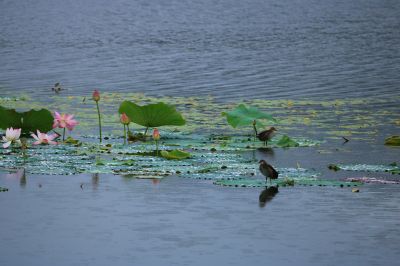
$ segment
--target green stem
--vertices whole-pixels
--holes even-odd
[[[148,131],[149,126],[148,128],[147,126],[144,134],[145,139]]]
[[[256,141],[257,133],[256,124],[254,121],[253,125],[254,133],[254,143]]]
[[[99,126],[100,142],[101,144],[102,140],[102,135],[101,120],[100,111],[98,103],[98,101],[96,101],[97,110],[98,114]]]
[[[158,141],[156,139],[156,156],[158,156]]]
[[[66,129],[64,127],[63,132],[63,143],[65,140],[65,135]]]
[[[126,143],[127,136],[126,133],[127,135],[126,130],[126,126],[124,123],[124,146]]]

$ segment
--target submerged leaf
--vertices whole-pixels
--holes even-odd
[[[183,126],[186,122],[180,113],[176,110],[174,106],[168,105],[162,102],[155,104],[149,104],[144,106],[140,106],[132,102],[128,101],[123,101],[120,106],[119,110],[119,114],[126,113],[132,122],[141,125],[145,127],[157,127],[169,125],[178,126]]]
[[[394,146],[400,146],[400,136],[392,136],[385,139],[385,145]]]
[[[273,122],[277,122],[277,120],[273,118],[270,114],[265,113],[254,107],[248,107],[243,104],[241,104],[231,111],[222,113],[223,116],[226,116],[227,120],[228,123],[234,128],[235,128],[239,126],[245,126],[252,125],[254,120],[256,120],[260,125],[261,123],[257,120],[268,120]]]
[[[172,151],[161,151],[161,156],[167,159],[172,159],[179,160],[186,159],[191,157],[191,155],[190,153],[179,150],[174,150]]]

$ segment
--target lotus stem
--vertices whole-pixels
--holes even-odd
[[[65,140],[65,134],[66,130],[64,126],[63,131],[63,138],[62,139],[64,143]]]
[[[145,139],[149,128],[150,127],[146,127],[144,134]]]
[[[124,145],[126,145],[127,133],[126,129],[126,125],[124,125]]]
[[[156,142],[156,156],[158,156],[158,140],[154,141]]]
[[[257,134],[256,121],[255,119],[253,122],[254,136],[254,143],[256,140]]]
[[[102,133],[101,122],[101,118],[99,106],[98,101],[96,101],[97,110],[98,114],[99,127],[100,143],[102,142]]]

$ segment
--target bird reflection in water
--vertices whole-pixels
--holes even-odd
[[[92,186],[93,190],[97,190],[99,183],[99,173],[95,173],[93,174],[92,175]],[[82,189],[82,184],[81,187]]]
[[[261,208],[265,206],[267,203],[268,202],[272,200],[279,191],[278,190],[278,186],[269,186],[271,187],[266,187],[261,193],[259,197],[259,205]]]
[[[260,157],[268,157],[273,158],[274,156],[274,150],[271,148],[263,147],[259,147],[261,148],[257,148],[257,152]]]
[[[26,175],[25,173],[25,169],[23,168],[19,169],[16,172],[12,173],[6,175],[6,178],[17,179],[19,179],[21,188],[22,187],[25,187],[27,183]]]

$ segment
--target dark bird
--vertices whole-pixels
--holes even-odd
[[[261,141],[264,141],[265,145],[266,146],[267,146],[267,142],[273,138],[277,129],[275,127],[271,127],[270,129],[262,131],[262,132],[256,134],[257,138]]]
[[[56,92],[54,93],[58,93],[62,90],[63,90],[59,82],[57,82],[56,84],[55,82],[54,88],[53,86],[52,91]]]
[[[259,196],[259,205],[260,207],[264,207],[265,206],[267,202],[271,201],[279,191],[278,190],[278,186],[271,186],[263,190]]]
[[[268,181],[268,177],[269,179],[271,184],[271,179],[277,179],[279,174],[273,167],[264,160],[260,160],[259,163],[260,164],[259,167],[261,173],[266,177],[266,181]]]

